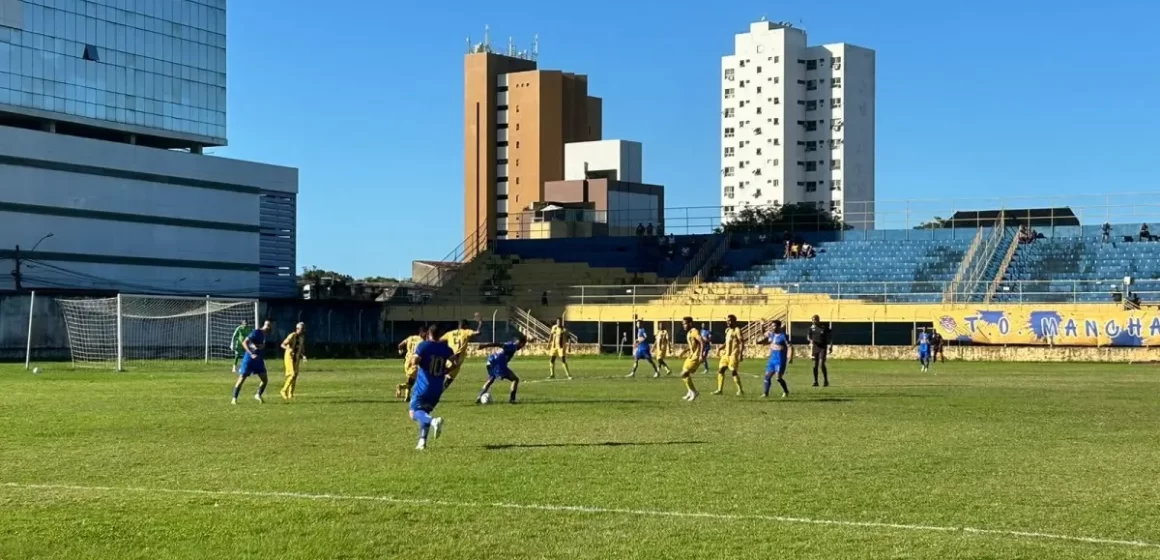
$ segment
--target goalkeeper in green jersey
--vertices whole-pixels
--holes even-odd
[[[234,354],[234,359],[232,371],[235,375],[238,371],[238,366],[241,359],[246,354],[245,340],[252,330],[247,320],[242,319],[240,326],[236,328],[231,337],[230,344],[230,348]]]

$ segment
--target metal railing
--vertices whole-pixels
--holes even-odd
[[[994,226],[970,261],[966,263],[964,272],[960,282],[951,286],[952,293],[951,302],[970,302],[979,291],[980,284],[988,271],[996,253],[1007,233],[1007,228]]]
[[[729,235],[728,234],[718,238],[712,238],[704,243],[690,259],[675,280],[669,284],[669,288],[666,292],[666,296],[674,295],[681,290],[688,284],[692,283],[701,270],[708,259],[717,251],[724,240],[724,244],[728,242]]]
[[[467,237],[441,260],[431,262],[431,268],[424,274],[412,280],[416,285],[437,286],[444,285],[468,263],[487,250],[489,244],[487,228],[485,223],[475,232]]]
[[[1004,278],[1018,248],[1020,243],[1019,234],[1012,236],[1003,258],[989,286],[984,299],[984,303],[991,303]]]
[[[943,301],[949,303],[954,301],[955,295],[953,288],[961,284],[964,276],[970,268],[970,264],[974,259],[982,243],[984,230],[983,228],[978,228],[969,248],[964,257],[960,262],[954,278],[947,286],[944,290],[943,297]]]
[[[585,305],[648,305],[652,304],[755,305],[780,304],[805,297],[861,300],[878,303],[942,303],[941,295],[949,282],[811,282],[773,285],[747,285],[731,283],[706,283],[698,286],[696,294],[683,301],[678,298],[661,298],[669,286],[660,285],[572,286],[566,295],[567,303]],[[992,303],[1113,303],[1116,291],[1122,289],[1122,278],[1098,280],[1036,280],[1000,282],[992,299]],[[1160,304],[1160,279],[1154,280],[1137,280],[1132,289],[1146,306]],[[971,301],[982,302],[986,296],[985,290],[975,293],[960,291],[965,295],[973,297]]]

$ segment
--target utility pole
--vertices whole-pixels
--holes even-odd
[[[20,292],[23,290],[22,285],[22,277],[21,266],[22,264],[20,252],[20,246],[16,245],[13,257],[14,263],[14,268],[11,273],[14,280],[14,285],[15,291]]]

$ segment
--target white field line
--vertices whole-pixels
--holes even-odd
[[[378,503],[409,506],[428,506],[454,508],[481,508],[604,515],[627,515],[645,517],[707,519],[725,521],[746,521],[868,529],[875,529],[983,535],[1155,549],[1160,549],[1160,543],[1067,535],[1047,532],[875,522],[832,520],[770,515],[646,510],[584,506],[522,504],[499,502],[479,502],[402,498],[383,496],[260,491],[177,489],[134,487],[92,486],[56,484],[1,483],[0,487],[29,490],[149,494],[319,501],[344,501]]]

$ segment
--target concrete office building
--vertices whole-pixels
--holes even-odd
[[[875,170],[875,54],[872,50],[843,43],[808,46],[805,32],[788,24],[762,21],[752,24],[748,32],[736,35],[734,54],[722,57],[721,168],[722,219],[726,221],[746,206],[813,203],[860,229],[874,228]]]
[[[473,47],[465,59],[465,221],[464,234],[470,245],[483,240],[518,238],[524,230],[518,222],[520,212],[544,200],[544,182],[562,180],[565,175],[565,144],[601,139],[602,99],[589,96],[587,76],[558,71],[538,69],[534,53],[517,53],[511,48],[506,55],[493,52],[486,41]]]
[[[57,288],[135,292],[277,297],[295,295],[297,169],[202,155],[203,148],[226,145],[226,0],[153,0],[131,3],[113,0],[0,0],[0,264],[0,291],[16,287],[6,265],[22,258],[22,288]]]

